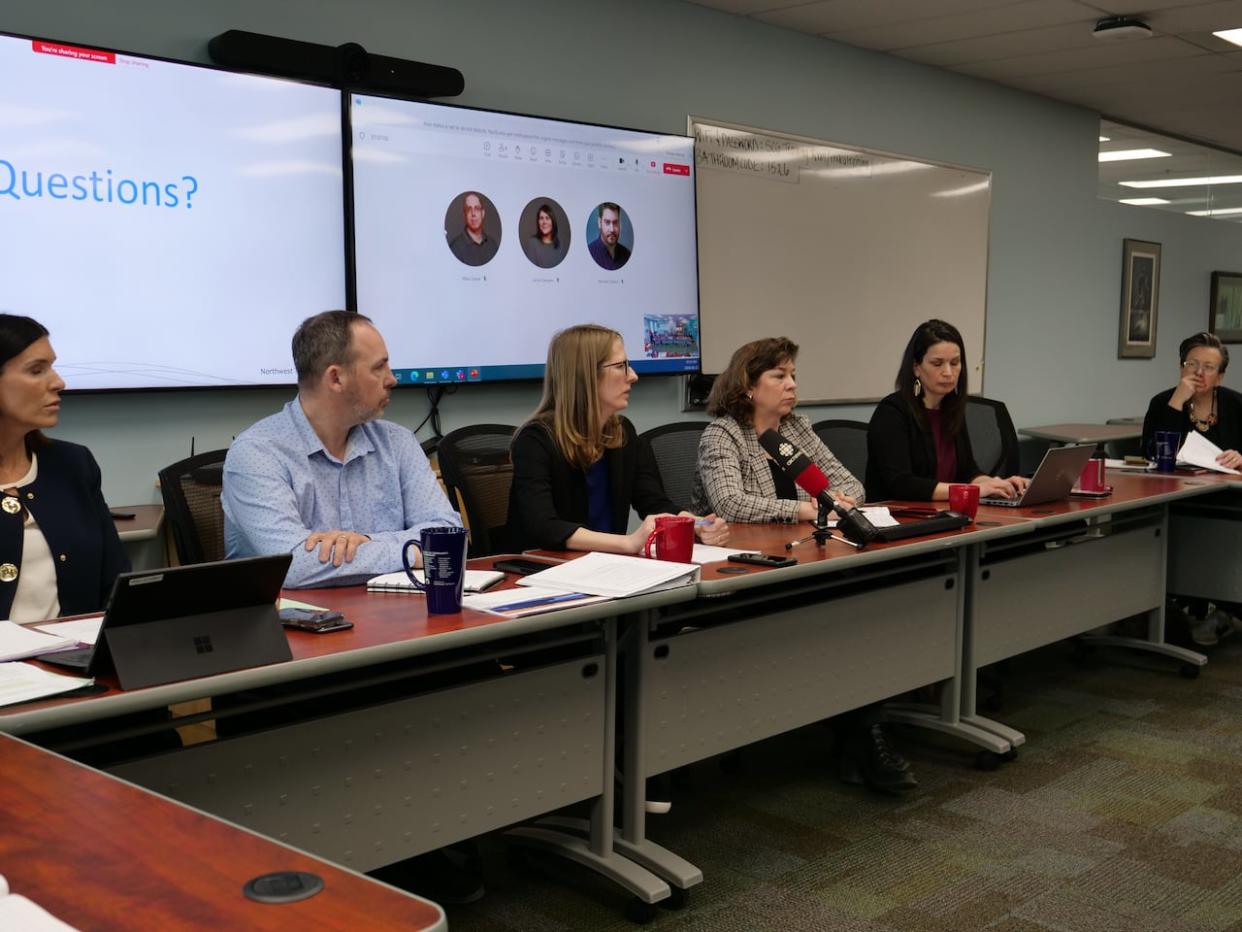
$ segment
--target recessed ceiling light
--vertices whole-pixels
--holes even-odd
[[[1104,136],[1102,136],[1102,135],[1098,137],[1098,141],[1101,142],[1106,142],[1110,141],[1110,137]]]
[[[1225,176],[1208,176],[1136,181],[1123,181],[1118,183],[1123,186],[1143,189],[1150,188],[1184,187],[1237,184],[1242,184],[1242,175],[1229,175]]]
[[[1120,199],[1120,203],[1135,206],[1151,206],[1169,204],[1171,201],[1158,197],[1142,197],[1136,198]]]
[[[1170,153],[1152,148],[1142,148],[1138,149],[1119,150],[1100,152],[1098,156],[1098,162],[1109,162],[1155,158],[1170,157]]]
[[[1212,32],[1214,35],[1226,41],[1242,47],[1242,28],[1235,28],[1233,29],[1224,30]]]
[[[1187,211],[1187,215],[1195,216],[1210,217],[1228,215],[1235,215],[1242,214],[1242,207],[1234,208],[1221,208],[1205,210]]]

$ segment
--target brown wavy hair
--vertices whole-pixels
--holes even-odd
[[[754,406],[748,394],[763,373],[784,363],[796,361],[799,347],[786,337],[759,339],[743,345],[734,352],[727,367],[714,381],[707,403],[708,413],[716,417],[730,415],[742,426],[752,425]]]
[[[549,345],[541,401],[527,423],[540,423],[549,433],[566,460],[579,469],[586,470],[603,455],[605,450],[620,447],[625,438],[618,414],[603,419],[599,399],[600,366],[608,361],[614,342],[622,339],[617,331],[594,323],[570,327],[555,334]]]

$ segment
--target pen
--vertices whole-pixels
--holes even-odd
[[[586,598],[586,594],[577,592],[560,594],[555,596],[543,597],[496,606],[491,609],[496,612],[512,611]]]

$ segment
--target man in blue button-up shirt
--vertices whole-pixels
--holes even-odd
[[[328,311],[305,320],[292,338],[299,394],[278,413],[262,420],[235,438],[225,461],[222,499],[228,557],[293,552],[293,561],[285,583],[291,587],[349,585],[402,568],[401,548],[425,527],[462,524],[434,476],[414,434],[406,428],[380,419],[395,384],[384,340],[367,317],[342,311]]]

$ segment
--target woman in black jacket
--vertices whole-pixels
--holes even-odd
[[[30,318],[0,313],[0,617],[23,623],[102,609],[117,575],[130,568],[102,495],[100,470],[88,449],[78,445],[46,438],[41,431],[55,426],[59,419],[60,393],[66,385],[53,367],[55,357],[45,328]]]
[[[1229,363],[1228,349],[1216,334],[1200,332],[1182,341],[1179,347],[1179,381],[1173,388],[1162,391],[1152,398],[1143,425],[1143,451],[1153,452],[1156,431],[1172,431],[1179,435],[1179,446],[1191,432],[1197,432],[1222,450],[1216,459],[1223,466],[1234,469],[1242,468],[1242,395],[1220,384]],[[1235,617],[1242,611],[1237,604],[1222,602],[1212,606],[1205,598],[1183,597],[1172,600],[1175,618],[1181,615],[1193,641],[1202,646],[1215,645],[1221,636],[1242,627]]]
[[[1015,497],[1030,483],[1022,476],[996,477],[983,474],[973,458],[965,417],[967,382],[964,342],[957,328],[936,318],[919,325],[907,343],[896,379],[896,391],[882,399],[874,411],[868,429],[868,455],[865,484],[867,500],[946,501],[950,484],[971,483],[980,486],[981,496]]]
[[[512,446],[513,477],[509,503],[508,530],[517,549],[592,550],[629,554],[640,554],[659,514],[677,513],[677,507],[667,498],[652,450],[619,412],[628,406],[630,390],[638,377],[629,365],[620,334],[596,324],[574,326],[556,334],[549,347],[542,398],[534,414],[516,433]],[[723,544],[728,538],[728,524],[712,515],[710,523],[696,529],[704,543]],[[631,506],[644,521],[634,532],[626,533]]]

